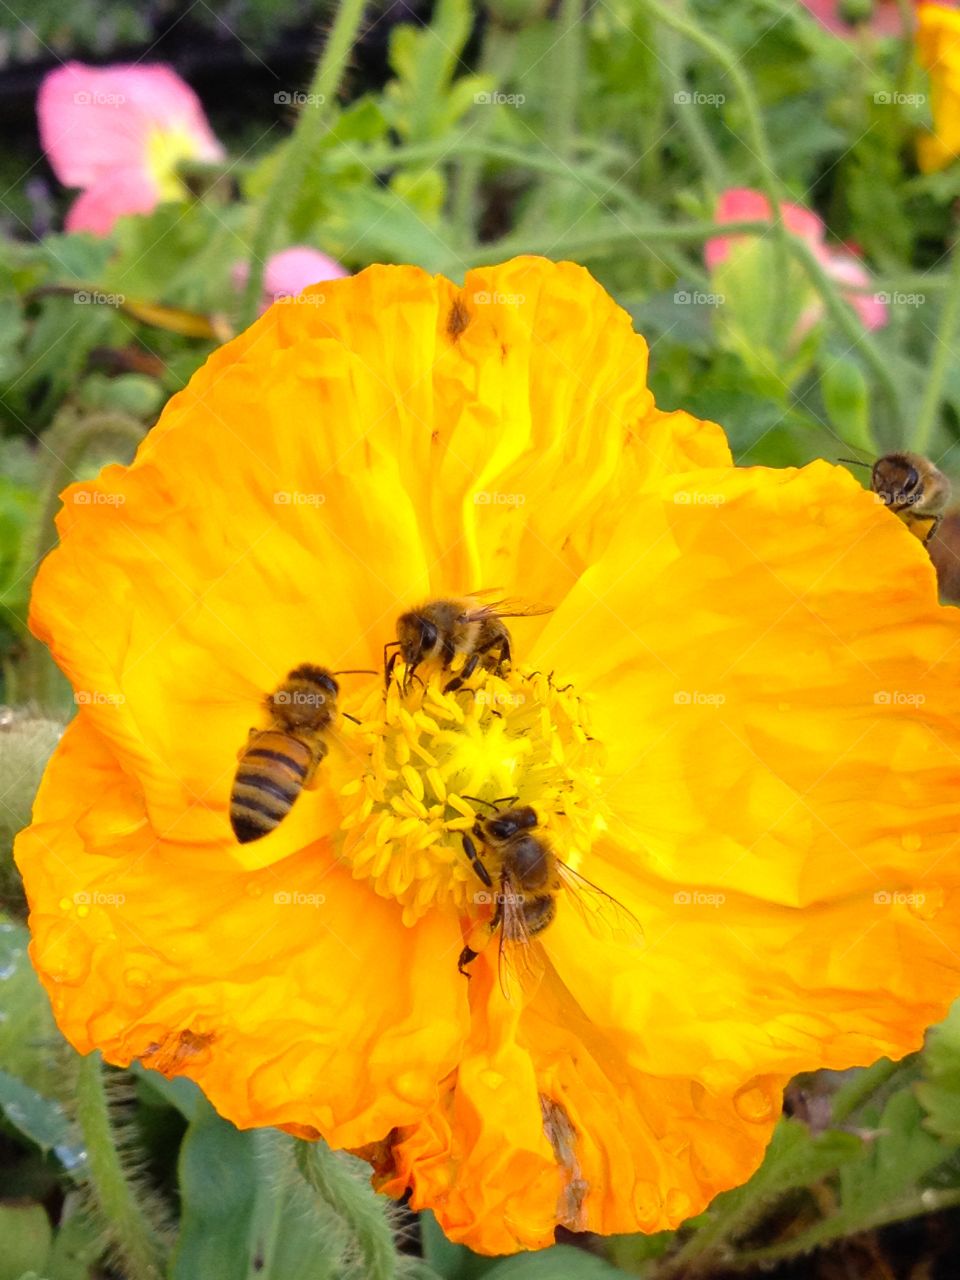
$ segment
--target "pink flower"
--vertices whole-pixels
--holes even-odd
[[[47,75],[40,88],[37,105],[41,143],[55,174],[64,185],[82,189],[66,218],[66,230],[107,235],[121,215],[151,212],[160,202],[185,198],[186,190],[176,170],[183,160],[215,162],[224,159],[225,151],[212,133],[196,95],[171,68],[161,65],[119,65],[97,68],[72,61]]]
[[[818,260],[830,276],[840,284],[857,287],[870,287],[870,276],[855,245],[834,247],[826,243],[826,227],[818,215],[791,202],[782,202],[783,219],[788,230],[807,242]],[[750,189],[739,188],[726,190],[719,199],[714,219],[719,223],[738,221],[772,221],[769,202],[763,193]],[[858,314],[866,329],[882,328],[887,322],[887,304],[878,296],[847,289],[842,294]],[[740,234],[715,237],[706,243],[704,254],[706,265],[711,272],[727,258],[738,242],[746,238]],[[822,304],[818,301],[804,314],[804,332],[822,317]]]
[[[349,272],[335,260],[319,251],[308,246],[293,246],[271,256],[266,263],[260,307],[261,313],[276,301],[296,296],[311,284],[348,276]],[[239,289],[246,284],[249,272],[247,263],[239,262],[233,269],[234,282]]]
[[[850,20],[858,8],[841,0],[801,0],[804,6],[821,25],[836,35],[847,38],[855,35],[859,23]],[[864,14],[863,22],[875,36],[898,36],[903,33],[900,13],[896,0],[877,0],[872,5],[866,0],[861,7]]]

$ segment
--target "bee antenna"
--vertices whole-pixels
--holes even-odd
[[[376,670],[370,669],[343,669],[330,673],[336,676],[346,674],[369,674],[374,675],[379,674]]]
[[[346,718],[356,724],[361,726],[362,721],[356,717],[346,712],[340,713]]]
[[[483,805],[487,805],[497,812],[497,805],[493,802],[474,796],[462,793],[463,798]]]
[[[871,464],[860,460],[848,458],[838,458],[837,461],[870,469]]]

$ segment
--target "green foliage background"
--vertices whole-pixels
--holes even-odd
[[[170,394],[183,385],[224,334],[251,318],[262,257],[289,244],[312,244],[356,270],[374,261],[412,262],[460,279],[466,267],[528,252],[579,260],[625,305],[651,344],[651,380],[659,403],[722,422],[740,463],[785,464],[922,447],[949,473],[960,433],[960,371],[955,342],[960,285],[951,262],[960,163],[932,176],[917,172],[914,140],[928,125],[929,90],[907,40],[831,36],[794,0],[602,0],[492,0],[480,10],[463,0],[436,0],[427,24],[370,7],[366,27],[381,30],[387,73],[334,53],[347,8],[250,0],[221,13],[202,3],[191,16],[194,64],[223,25],[268,69],[279,31],[314,24],[327,102],[290,114],[271,94],[312,89],[280,78],[223,134],[231,155],[222,171],[190,174],[194,198],[120,223],[110,238],[35,232],[39,198],[28,187],[30,138],[0,148],[0,474],[0,650],[5,700],[19,709],[0,718],[0,887],[7,909],[0,922],[0,1280],[168,1276],[173,1280],[314,1280],[353,1275],[519,1280],[637,1275],[664,1280],[781,1268],[778,1275],[811,1275],[831,1257],[853,1262],[855,1275],[901,1275],[921,1254],[934,1270],[960,1247],[960,1013],[932,1033],[925,1051],[901,1063],[799,1081],[762,1169],[676,1234],[563,1244],[540,1255],[492,1261],[446,1242],[430,1215],[388,1214],[353,1162],[316,1149],[307,1157],[279,1133],[241,1133],[216,1115],[194,1087],[143,1071],[105,1073],[96,1059],[78,1060],[61,1041],[27,960],[22,898],[8,858],[11,836],[25,821],[40,769],[72,707],[67,688],[25,628],[30,581],[52,535],[59,488],[131,453]],[[797,244],[767,233],[710,277],[702,256],[720,191],[758,186],[820,211],[834,245],[855,241],[889,302],[889,325],[868,335],[833,283]],[[116,57],[179,20],[179,10],[117,3],[63,5],[36,0],[29,25],[0,4],[0,55],[11,69],[39,57]],[[59,227],[69,199],[49,178],[45,207]],[[813,304],[822,318],[798,341],[793,321]],[[253,279],[243,296],[234,269],[250,259]],[[210,336],[183,335],[183,310]],[[913,1224],[905,1247],[892,1224]]]

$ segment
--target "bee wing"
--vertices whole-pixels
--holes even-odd
[[[505,597],[486,604],[480,604],[473,608],[466,609],[463,615],[464,621],[478,621],[491,615],[502,618],[543,616],[552,612],[554,607],[544,605],[529,603],[516,598]]]
[[[558,871],[565,890],[592,934],[599,939],[638,947],[644,945],[644,931],[638,919],[623,904],[569,866],[558,860]]]
[[[538,985],[544,969],[543,951],[535,939],[530,935],[522,908],[523,894],[510,876],[502,876],[500,894],[501,927],[499,932],[498,973],[501,989],[505,998],[511,1001],[515,985],[526,995],[531,995]]]

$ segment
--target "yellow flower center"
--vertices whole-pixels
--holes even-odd
[[[368,878],[377,893],[402,902],[404,923],[412,924],[435,904],[469,912],[483,886],[464,851],[463,834],[470,831],[478,816],[492,816],[494,800],[501,809],[527,804],[536,811],[539,828],[565,862],[575,867],[607,823],[598,780],[603,748],[590,734],[582,701],[573,688],[549,673],[511,671],[502,677],[484,671],[471,677],[468,687],[445,693],[449,670],[412,679],[404,691],[404,667],[398,663],[384,701],[382,690],[372,692],[355,713],[362,723],[344,722],[344,738],[368,762],[365,771],[341,789],[343,816],[338,854],[351,864],[354,878]]]
[[[187,191],[178,173],[179,166],[184,161],[196,158],[200,150],[197,141],[186,129],[154,129],[147,140],[147,165],[157,184],[161,201],[179,201],[185,198]]]

